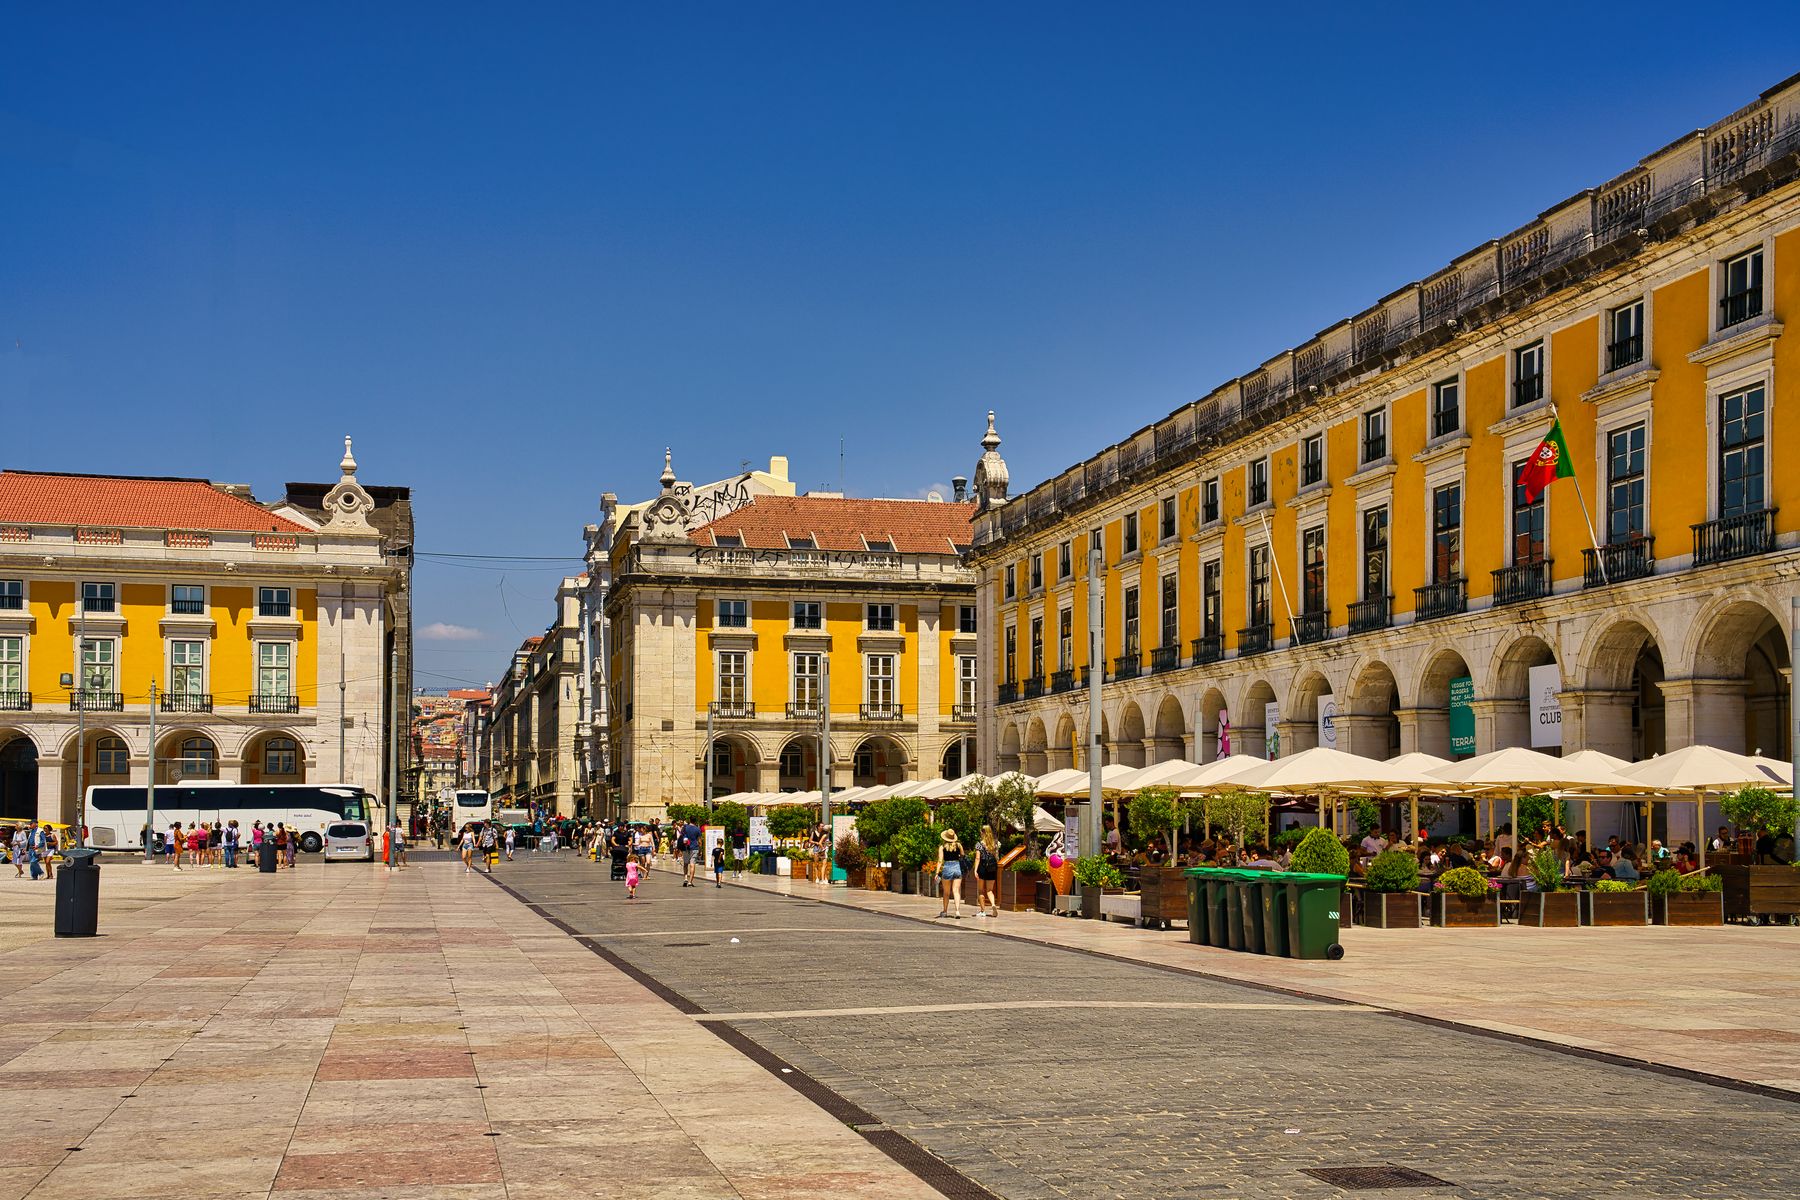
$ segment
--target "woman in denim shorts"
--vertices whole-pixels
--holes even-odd
[[[947,829],[942,832],[938,859],[940,886],[943,905],[939,918],[961,919],[960,907],[961,885],[965,855],[964,849],[954,829]]]

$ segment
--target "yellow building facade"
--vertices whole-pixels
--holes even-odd
[[[1089,554],[1098,546],[1104,603],[1103,756],[1131,764],[1303,749],[1321,742],[1378,758],[1418,749],[1450,758],[1511,745],[1599,749],[1630,760],[1695,742],[1788,757],[1791,609],[1800,588],[1800,475],[1784,457],[1800,434],[1800,344],[1784,320],[1800,311],[1800,86],[1789,84],[1363,311],[1021,495],[984,495],[973,551],[983,610],[983,768],[1037,771],[1086,762]],[[1573,474],[1532,497],[1520,471],[1558,424]]]
[[[660,498],[626,517],[613,540],[607,611],[611,759],[618,766],[618,815],[646,818],[673,804],[739,792],[802,791],[820,788],[825,714],[830,711],[830,777],[835,789],[959,775],[973,745],[977,693],[974,576],[965,565],[972,505],[961,502],[844,499],[836,495],[760,496],[707,524],[691,527],[684,496],[674,490],[670,471]]]

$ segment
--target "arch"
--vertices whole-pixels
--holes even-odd
[[[1680,726],[1673,732],[1685,742],[1700,742],[1739,752],[1757,752],[1786,759],[1791,756],[1789,717],[1790,696],[1784,676],[1792,666],[1784,627],[1767,605],[1754,599],[1740,599],[1716,603],[1690,637],[1691,681],[1686,682],[1685,713],[1670,718]],[[1683,690],[1683,681],[1676,681],[1677,695]]]
[[[1453,752],[1449,714],[1451,681],[1460,678],[1473,678],[1469,665],[1460,652],[1450,646],[1439,646],[1427,659],[1416,688],[1417,706],[1415,711],[1416,749],[1445,759],[1475,754],[1479,748],[1472,745]]]
[[[1142,711],[1135,701],[1127,701],[1121,711],[1119,725],[1119,737],[1114,749],[1115,759],[1125,766],[1138,767],[1145,765],[1145,724]]]
[[[960,778],[973,770],[973,763],[964,764],[964,744],[960,738],[947,743],[940,759],[939,774],[942,779],[951,780]]]
[[[1283,753],[1290,754],[1322,744],[1330,744],[1346,750],[1341,740],[1330,741],[1321,739],[1321,715],[1335,712],[1335,698],[1332,683],[1323,673],[1315,669],[1299,677],[1282,708],[1282,716],[1286,721],[1291,743],[1282,747]],[[1337,727],[1334,719],[1329,724],[1328,738],[1334,736]]]
[[[1155,714],[1151,763],[1158,763],[1182,758],[1187,748],[1188,725],[1186,715],[1181,703],[1173,693],[1166,693],[1159,702]]]
[[[734,731],[715,735],[712,741],[710,759],[706,772],[713,798],[759,790],[759,778],[758,767],[762,759],[760,748],[752,738],[740,732]]]
[[[1072,767],[1078,758],[1081,739],[1073,714],[1066,710],[1059,715],[1055,728],[1055,738],[1048,751],[1047,757],[1052,767]]]
[[[1503,645],[1494,655],[1492,668],[1494,748],[1528,747],[1532,744],[1528,698],[1530,670],[1535,667],[1559,663],[1553,650],[1543,638],[1531,633],[1523,633]]]
[[[1596,624],[1569,674],[1580,679],[1578,739],[1582,747],[1595,749],[1628,760],[1641,760],[1665,750],[1665,708],[1662,689],[1664,666],[1660,641],[1646,617],[1634,612],[1631,617]]]
[[[35,741],[22,731],[0,729],[0,817],[35,819],[39,817],[38,798],[38,749]]]
[[[905,781],[907,757],[904,747],[894,739],[885,735],[872,735],[859,742],[852,756],[853,786],[867,786],[890,785]]]
[[[1221,717],[1225,718],[1228,728],[1229,716],[1225,694],[1217,687],[1209,687],[1203,694],[1200,701],[1196,741],[1196,761],[1203,763],[1213,762],[1219,757],[1220,747],[1219,733]]]
[[[1245,682],[1242,698],[1233,715],[1231,725],[1231,748],[1233,753],[1250,754],[1259,757],[1268,757],[1271,749],[1266,738],[1267,705],[1276,702],[1276,694],[1272,685],[1266,680],[1260,678]]]
[[[75,812],[79,790],[101,784],[121,785],[130,782],[130,766],[133,753],[126,731],[106,726],[87,729],[78,746],[77,731],[71,730],[62,747],[62,811],[66,814]],[[105,755],[100,752],[104,743]]]
[[[170,784],[186,780],[214,780],[220,778],[220,752],[218,744],[210,734],[202,730],[178,727],[160,735],[155,750],[157,781],[159,785]]]
[[[817,737],[801,734],[789,738],[782,746],[777,756],[778,787],[782,790],[810,791],[819,789],[818,755],[819,746]]]
[[[1340,734],[1340,747],[1369,758],[1384,759],[1396,756],[1400,751],[1400,727],[1397,714],[1400,693],[1397,679],[1391,667],[1380,658],[1370,658],[1361,663],[1352,678],[1345,705],[1347,711],[1341,720],[1347,739]]]
[[[1021,732],[1017,724],[1009,723],[1002,727],[997,765],[999,773],[1019,769]]]
[[[246,740],[241,750],[241,776],[244,783],[300,783],[307,779],[307,748],[303,739],[291,731],[278,729],[258,732]]]
[[[1034,715],[1027,723],[1021,757],[1020,768],[1024,773],[1035,776],[1044,774],[1047,769],[1047,734],[1042,718]]]

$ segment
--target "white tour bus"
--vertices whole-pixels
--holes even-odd
[[[268,829],[278,822],[299,833],[299,848],[311,854],[323,848],[326,826],[343,820],[373,822],[377,805],[372,794],[354,784],[240,784],[218,781],[189,781],[155,788],[153,822],[156,833],[165,839],[170,825],[179,822],[186,830],[195,824],[238,821],[246,854],[250,845],[248,831],[256,820]],[[147,788],[140,786],[102,786],[87,789],[87,816],[91,845],[98,849],[142,853]]]
[[[486,822],[493,818],[493,807],[490,795],[487,791],[458,789],[454,794],[454,802],[451,824],[452,832],[459,831],[466,825],[475,822]]]

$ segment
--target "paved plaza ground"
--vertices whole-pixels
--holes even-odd
[[[1787,1196],[1799,1165],[1796,1036],[1786,1012],[1800,986],[1800,929],[1348,932],[1342,963],[1295,963],[1188,946],[1184,936],[1028,914],[934,923],[935,901],[768,880],[686,890],[660,872],[631,904],[603,868],[567,855],[503,864],[493,883],[440,860],[391,874],[376,866],[311,864],[273,876],[118,865],[106,869],[101,939],[49,939],[50,888],[0,879],[0,1092],[9,1152],[0,1161],[0,1196],[547,1196],[1464,1197]],[[1406,1165],[1447,1181],[1438,1187],[1347,1192],[1302,1170],[1380,1164]],[[1619,1053],[1748,1083],[1731,1087],[1567,1052],[1567,1046]]]

